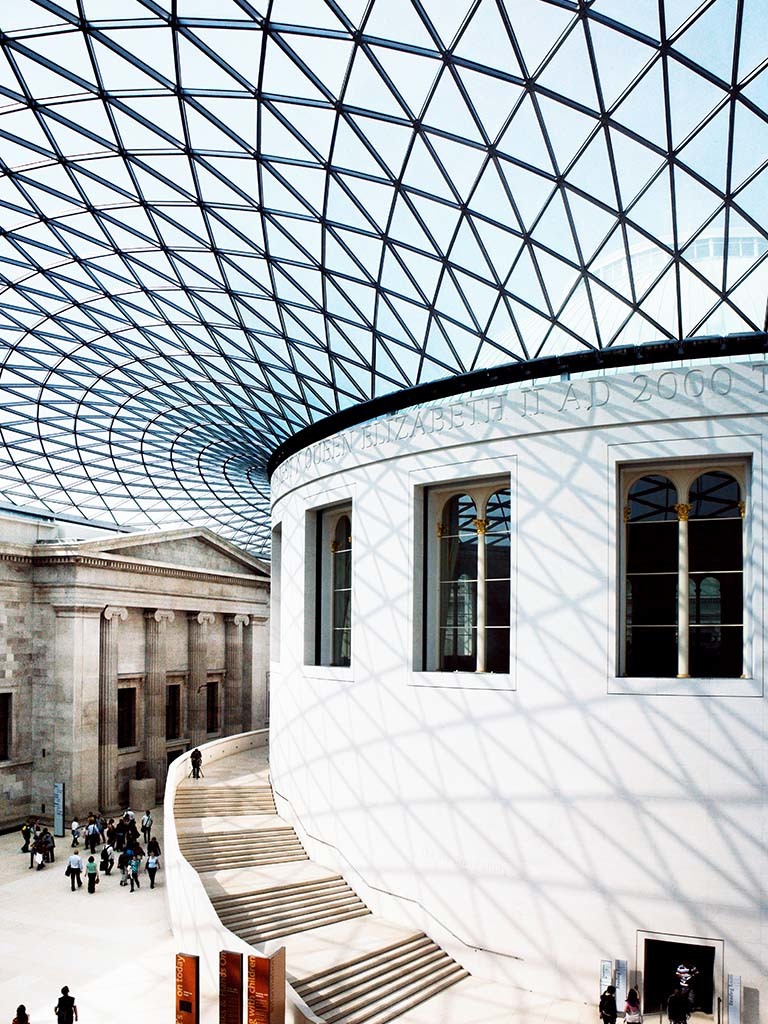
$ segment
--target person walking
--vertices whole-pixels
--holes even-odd
[[[616,991],[615,986],[609,984],[601,996],[599,1006],[599,1012],[600,1020],[605,1024],[616,1024],[617,1014],[618,1013],[615,995]]]
[[[145,844],[148,844],[151,836],[151,831],[153,823],[153,819],[149,809],[147,809],[141,820],[141,830]]]
[[[73,818],[71,825],[71,830],[72,840],[71,847],[79,847],[80,829],[80,825],[77,819]]]
[[[146,870],[150,880],[150,889],[154,889],[155,885],[155,878],[159,865],[159,857],[154,854],[149,854],[146,865]]]
[[[100,863],[100,869],[106,876],[110,875],[115,862],[114,857],[114,851],[112,846],[108,842],[102,847]]]
[[[134,892],[134,886],[140,888],[139,872],[140,864],[140,859],[137,854],[134,853],[130,860],[128,868],[128,876],[130,884],[130,892]]]
[[[96,889],[96,885],[99,881],[98,868],[95,862],[95,858],[92,854],[88,859],[85,869],[88,886],[88,893],[91,894],[95,893]]]
[[[98,845],[100,836],[98,826],[94,820],[90,820],[86,832],[86,842],[91,854],[95,854],[97,845]]]
[[[25,821],[21,828],[21,833],[23,841],[23,845],[21,848],[21,853],[28,853],[29,849],[30,839],[33,833],[32,828],[28,821]]]
[[[17,1008],[16,1015],[13,1020],[12,1024],[30,1024],[30,1019],[28,1015],[24,1004],[20,1004]]]
[[[66,985],[61,988],[61,995],[54,1010],[57,1018],[58,1024],[72,1024],[78,1020],[78,1013],[74,997],[69,995],[69,989]]]
[[[83,863],[78,851],[69,856],[67,867],[67,872],[70,878],[71,886],[71,891],[75,891],[76,886],[82,888],[82,879]]]
[[[149,841],[147,845],[147,854],[151,856],[151,855],[155,855],[157,857],[161,857],[161,850],[159,842],[156,836],[153,836]]]
[[[626,1024],[643,1024],[643,1017],[640,1008],[640,1001],[638,989],[632,986],[627,994],[625,1006],[624,1010],[625,1014],[624,1020]]]

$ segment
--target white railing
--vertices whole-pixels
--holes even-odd
[[[174,814],[174,800],[179,783],[188,777],[191,768],[190,755],[187,751],[169,765],[164,798],[164,846],[162,862],[165,874],[165,890],[171,927],[179,951],[200,956],[201,1021],[205,1024],[214,1024],[218,1017],[219,952],[224,949],[249,955],[264,956],[262,952],[237,936],[223,925],[214,909],[198,874],[182,855],[179,845]],[[268,745],[268,730],[259,730],[213,741],[199,748],[203,754],[203,767],[234,754]],[[288,1024],[323,1024],[291,987],[287,984],[286,1017]]]

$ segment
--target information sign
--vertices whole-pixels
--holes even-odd
[[[285,1024],[285,947],[282,947],[269,957],[248,956],[247,1024]]]
[[[614,961],[614,983],[616,990],[615,996],[617,1005],[622,1011],[626,1002],[628,978],[627,965],[627,961],[618,959]]]
[[[56,781],[53,786],[54,824],[54,835],[57,837],[63,837],[65,833],[64,831],[65,809],[65,783]]]
[[[604,992],[608,985],[613,984],[613,961],[609,960],[601,960],[600,977],[600,996]]]
[[[741,1018],[741,1009],[742,995],[741,976],[737,975],[729,974],[727,978],[727,1024],[740,1024]]]
[[[176,1024],[199,1024],[199,957],[195,955],[177,953],[175,967],[175,990]]]
[[[219,959],[219,1024],[242,1024],[243,980],[243,954],[225,950],[220,952]]]

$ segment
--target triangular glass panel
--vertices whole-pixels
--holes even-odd
[[[450,272],[447,269],[442,278],[435,302],[435,309],[442,315],[458,322],[467,324],[471,323],[467,307],[455,284]]]
[[[722,288],[723,280],[723,269],[725,218],[726,214],[722,213],[702,231],[700,235],[691,241],[683,253],[683,257],[688,264],[692,265],[697,273],[705,277],[718,289]]]
[[[409,111],[409,116],[419,118],[426,99],[443,67],[442,61],[433,60],[421,53],[417,54],[381,46],[372,46],[371,51],[376,60],[380,63],[391,81],[400,94]],[[403,13],[411,8],[406,6],[400,9]],[[366,35],[371,30],[366,25]]]
[[[494,279],[494,274],[487,262],[473,230],[475,219],[466,215],[462,220],[452,248],[450,252],[450,262],[455,266],[460,266],[468,269],[471,274],[482,277],[491,283]]]
[[[517,162],[524,163],[535,168],[540,168],[551,174],[553,170],[548,150],[531,98],[527,96],[515,114],[510,124],[500,139],[497,147],[500,153],[509,155]]]
[[[460,78],[469,95],[472,104],[480,120],[489,142],[493,143],[523,93],[523,87],[490,75],[463,68],[460,72]]]
[[[615,110],[613,116],[618,123],[625,126],[639,137],[666,151],[667,139],[663,80],[661,62],[657,60],[653,65],[641,78]]]
[[[540,249],[535,249],[536,257],[544,282],[545,290],[550,304],[556,315],[568,297],[580,276],[578,269]]]
[[[393,40],[424,49],[433,49],[435,44],[421,19],[412,5],[406,4],[398,7],[395,12],[391,5],[374,4],[365,23],[365,36]],[[350,5],[344,4],[345,9]]]
[[[384,115],[403,118],[407,113],[398,100],[364,50],[359,48],[355,52],[350,75],[344,94],[345,106],[364,108]]]
[[[247,82],[255,91],[259,78],[263,37],[261,27],[253,24],[233,31],[231,27],[221,28],[196,26],[193,31],[195,35],[232,68],[240,78]],[[228,88],[234,87],[231,83]]]
[[[556,187],[552,179],[500,158],[499,166],[510,190],[513,201],[518,210],[525,229],[530,229],[551,197]]]
[[[245,86],[241,83],[215,60],[210,57],[204,50],[185,34],[177,33],[177,43],[179,51],[180,83],[183,89],[191,89],[210,90],[217,89],[230,91],[235,89],[244,90]],[[219,38],[223,33],[218,33]],[[194,37],[195,33],[189,33]]]
[[[462,138],[480,143],[482,139],[475,120],[464,99],[451,72],[447,67],[441,76],[422,118],[424,125]]]
[[[283,39],[304,62],[311,71],[334,98],[338,97],[346,76],[350,59],[355,53],[355,65],[360,57],[360,51],[355,49],[351,40],[326,37],[314,34],[305,36],[292,33],[284,35]],[[347,102],[358,103],[362,106],[369,106],[362,100],[349,99],[348,90],[345,96]]]
[[[550,139],[556,160],[561,172],[565,172],[567,167],[597,127],[597,122],[591,118],[558,102],[540,96],[539,102],[546,129]]]
[[[524,243],[520,235],[501,228],[493,224],[475,217],[472,222],[481,244],[487,255],[488,262],[493,268],[498,277],[503,284]]]
[[[341,176],[347,188],[356,198],[360,204],[374,221],[379,229],[383,232],[389,219],[392,205],[396,195],[393,189],[388,185],[362,178],[350,176]]]
[[[402,258],[407,261],[408,270],[428,302],[432,301],[438,281],[442,272],[443,264],[439,259],[432,259],[418,252],[405,253],[401,248]]]
[[[158,80],[147,73],[130,61],[127,55],[123,56],[113,50],[98,36],[91,36],[92,43],[99,74],[105,90],[109,93],[153,89],[158,87]]]
[[[558,189],[533,230],[533,237],[536,242],[562,257],[576,263],[578,262],[578,255],[574,244],[573,235],[561,192]]]
[[[732,185],[737,186],[746,180],[766,159],[768,152],[768,122],[752,113],[744,104],[737,102],[735,108],[734,137],[732,163]]]
[[[381,286],[389,292],[403,296],[418,304],[423,304],[423,298],[418,292],[411,278],[404,270],[401,261],[407,261],[409,255],[405,250],[399,260],[396,257],[392,248],[386,254],[381,275]]]
[[[286,170],[284,165],[278,163],[274,165],[264,160],[263,164],[264,172],[262,176],[262,199],[265,211],[272,213],[291,213],[301,215],[306,215],[312,211],[288,186],[289,176],[284,177]]]
[[[664,7],[666,38],[669,38],[676,34],[681,27],[686,24],[701,6],[701,0],[664,0]]]
[[[766,196],[768,188],[768,170],[764,170],[734,197],[734,202],[747,218],[752,218],[765,232],[766,224]]]
[[[718,208],[722,206],[722,202],[717,196],[679,168],[675,168],[674,174],[675,184],[675,211],[678,244],[681,248],[699,229],[705,221],[709,221]]]
[[[610,132],[611,146],[616,166],[616,174],[621,195],[622,206],[626,209],[633,200],[663,164],[664,158],[617,130],[613,129]]]
[[[477,347],[478,339],[473,335],[469,344],[467,344],[462,332],[456,325],[435,316],[430,326],[424,351],[425,359],[436,365],[444,371],[455,372],[467,372]],[[420,380],[427,379],[433,375],[428,367],[422,366],[419,376]],[[454,339],[460,339],[466,343],[462,346],[464,359],[459,351],[459,347],[454,343]]]
[[[674,43],[675,50],[683,54],[700,66],[716,75],[726,84],[730,84],[734,49],[737,0],[715,0]],[[717,45],[712,45],[713,40],[717,40]]]
[[[537,308],[545,313],[549,312],[547,302],[535,266],[531,257],[530,249],[527,245],[521,252],[509,277],[504,283],[504,289],[509,295]]]
[[[291,58],[274,36],[270,36],[267,42],[263,73],[264,77],[264,93],[266,99],[288,96],[310,99],[314,101],[327,101],[328,97],[322,90]]]
[[[383,177],[385,172],[377,160],[346,118],[339,118],[337,126],[332,156],[333,170],[348,169],[363,174]]]
[[[755,270],[751,272],[744,282],[736,287],[730,295],[731,301],[738,310],[743,310],[747,330],[764,330],[765,318],[765,297],[768,292],[768,262],[764,259]],[[731,330],[744,330],[744,327],[732,327]]]
[[[57,65],[77,79],[84,80],[94,87],[97,85],[93,73],[84,33],[68,32],[48,35],[40,35],[35,38],[32,47],[35,53]],[[27,68],[27,59],[15,50],[14,55],[22,68]],[[68,87],[63,88],[59,85],[58,94],[75,92],[72,82]],[[4,30],[9,31],[6,21],[4,9]],[[38,65],[42,71],[42,65]],[[43,94],[35,94],[39,97]]]
[[[403,181],[404,185],[409,185],[416,189],[452,201],[456,201],[454,195],[421,136],[418,136],[414,141],[408,161]]]
[[[742,80],[759,65],[764,62],[766,54],[764,33],[765,29],[765,10],[761,4],[751,4],[747,3],[743,5],[741,30],[739,43],[738,78]]]
[[[591,298],[584,280],[581,280],[570,298],[558,316],[558,321],[560,325],[570,331],[572,335],[569,339],[570,349],[576,349],[578,342],[591,347],[598,347],[599,342],[595,327]]]
[[[596,205],[568,190],[567,199],[574,224],[583,259],[588,264],[597,250],[604,242],[617,223],[615,216]]]
[[[574,13],[548,4],[543,5],[535,0],[515,0],[513,29],[524,58],[528,74],[533,74],[539,66],[546,55],[554,46],[574,17]]]
[[[478,179],[484,163],[487,159],[486,150],[435,136],[431,136],[431,141],[438,158],[450,178],[455,190],[462,201],[466,201]]]
[[[377,276],[382,257],[382,240],[379,236],[344,230],[335,230],[339,238],[347,247],[357,262],[357,270],[355,275],[362,280],[372,280]]]
[[[336,224],[340,227],[347,227],[358,228],[363,231],[370,231],[376,228],[375,224],[368,218],[364,214],[342,188],[335,176],[331,176],[329,183],[327,205],[325,213],[327,220]]]
[[[456,282],[473,317],[478,322],[480,329],[484,331],[499,299],[499,290],[464,272],[458,270],[454,272]]]
[[[632,311],[630,305],[596,282],[591,279],[589,286],[598,323],[598,336],[601,347],[606,347],[614,342],[616,337],[630,316]]]
[[[51,97],[67,96],[82,92],[82,85],[72,81],[71,76],[49,68],[21,53],[15,52],[14,59],[27,90],[39,101]],[[11,71],[4,57],[0,64],[0,85],[17,93],[20,87],[18,81]],[[2,97],[3,102],[7,102],[6,97]],[[90,70],[87,64],[85,70]]]
[[[669,175],[665,170],[659,175],[651,186],[631,208],[628,212],[628,218],[643,230],[671,247],[673,243],[672,201],[670,191]]]
[[[594,50],[603,101],[606,109],[610,109],[623,93],[627,90],[648,62],[656,56],[656,51],[648,43],[613,29],[594,19],[588,19],[588,24]],[[625,15],[628,11],[622,13],[622,21]]]
[[[378,119],[374,116],[348,115],[361,130],[366,134],[379,157],[384,160],[393,178],[399,178],[414,135],[413,129],[409,126]]]
[[[701,333],[701,326],[708,318],[712,309],[720,303],[720,298],[712,288],[703,280],[691,272],[685,264],[680,265],[680,287],[682,318],[682,333],[684,337],[696,336]]]
[[[506,73],[522,78],[523,74],[511,43],[505,22],[502,18],[495,0],[481,0],[453,50],[456,57],[479,64],[495,68],[504,69]],[[463,79],[465,72],[463,68],[461,74]]]
[[[472,5],[471,0],[456,0],[456,2],[432,5],[427,13],[433,29],[439,37],[444,48],[448,49],[455,38]]]
[[[701,123],[707,116],[725,97],[725,93],[705,80],[702,76],[694,73],[674,60],[668,60],[669,87],[672,127],[672,147],[678,147],[697,125]]]
[[[732,209],[729,218],[729,229],[727,249],[727,287],[732,288],[741,276],[747,273],[768,250],[767,230],[757,234],[754,227],[741,217],[736,211]]]
[[[559,45],[537,77],[537,84],[559,93],[563,93],[563,83],[567,81],[567,94],[568,98],[597,112],[599,107],[593,72],[584,32],[583,22],[579,20]]]
[[[726,168],[729,149],[728,136],[730,125],[730,105],[723,108],[679,153],[678,160],[712,184],[714,188],[724,193],[726,188]]]
[[[676,268],[672,264],[659,280],[642,300],[643,312],[659,325],[663,331],[664,335],[674,338],[681,338],[678,311],[678,293]]]

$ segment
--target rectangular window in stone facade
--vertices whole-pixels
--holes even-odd
[[[219,686],[218,682],[209,681],[207,685],[207,732],[210,733],[219,731]]]
[[[178,739],[181,735],[181,686],[177,684],[171,684],[166,687],[166,740]]]
[[[0,696],[0,761],[9,760],[11,756],[12,728],[12,694],[3,692]]]
[[[136,746],[136,687],[123,687],[118,690],[118,749]]]

